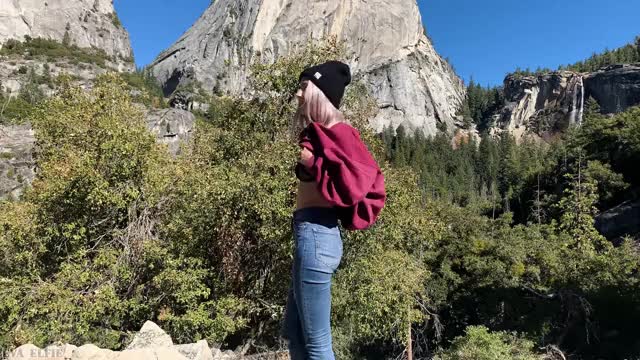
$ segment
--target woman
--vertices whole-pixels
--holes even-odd
[[[305,128],[300,134],[300,157],[296,166],[296,175],[300,181],[298,189],[296,210],[293,215],[292,224],[295,247],[291,286],[285,316],[284,337],[288,339],[291,359],[334,359],[330,326],[331,296],[331,279],[341,261],[343,246],[338,221],[348,230],[364,229],[372,225],[384,205],[386,195],[384,191],[384,179],[377,164],[361,140],[358,131],[346,123],[343,115],[339,110],[345,88],[351,81],[350,69],[347,65],[335,60],[306,69],[300,76],[300,86],[296,94],[299,104],[297,119]]]

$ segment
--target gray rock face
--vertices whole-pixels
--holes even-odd
[[[35,140],[34,132],[28,124],[18,126],[0,126],[0,200],[13,199],[19,198],[27,185],[31,184],[35,177],[35,163],[32,156]],[[163,109],[161,110],[150,110],[147,114],[147,126],[156,136],[159,143],[167,144],[169,153],[176,155],[180,153],[180,146],[190,138],[195,126],[195,118],[193,114],[185,110],[171,109]]]
[[[527,133],[533,133],[543,136],[558,131],[564,130],[571,124],[580,124],[583,116],[585,89],[583,75],[572,72],[563,71],[537,76],[520,76],[510,75],[505,79],[504,86],[505,106],[495,117],[496,125],[500,130],[509,132],[518,136]]]
[[[587,96],[593,97],[599,104],[603,113],[616,113],[621,112],[632,106],[640,104],[640,64],[634,64],[632,65],[616,65],[605,68],[597,72],[590,74],[585,80]]]
[[[85,48],[95,47],[104,50],[108,55],[125,59],[129,59],[133,56],[128,33],[119,22],[111,0],[0,0],[0,45],[8,39],[14,39],[23,40],[25,36],[40,37],[63,41],[66,33],[72,43]]]
[[[571,124],[580,124],[583,116],[585,100],[592,96],[599,104],[603,113],[617,113],[640,104],[640,64],[610,66],[594,73],[581,74],[568,71],[555,72],[537,76],[522,76],[508,75],[504,83],[504,92],[506,103],[502,110],[494,116],[496,130],[507,131],[517,136],[527,133],[534,133],[544,137],[558,131],[564,130]]]
[[[34,131],[27,125],[20,126],[0,126],[0,200],[11,199],[17,199],[23,194],[24,187],[31,183],[35,177],[34,167],[35,163],[32,155],[35,142]]]
[[[29,72],[33,71],[35,75],[42,76],[46,73],[49,78],[54,79],[62,74],[73,75],[74,79],[73,83],[85,89],[90,89],[96,77],[107,72],[108,70],[92,64],[74,64],[62,59],[55,62],[45,62],[35,59],[28,60],[21,57],[17,57],[7,61],[0,58],[0,90],[13,97],[18,96],[21,88],[29,82],[29,74],[24,74],[20,73],[20,69],[26,68]],[[40,88],[45,96],[49,97],[54,94],[53,88],[45,84],[40,84]]]
[[[640,200],[628,201],[621,204],[598,215],[595,220],[596,220],[595,226],[604,236],[611,240],[613,240],[628,235],[640,235]]]
[[[382,110],[372,124],[378,131],[385,125],[399,126],[403,124],[410,128],[419,128],[430,134],[435,133],[437,122],[448,124],[452,131],[455,113],[464,96],[464,86],[452,69],[436,52],[424,33],[420,14],[415,0],[313,0],[304,2],[292,0],[273,1],[257,0],[216,0],[201,17],[175,44],[158,56],[152,65],[153,72],[163,85],[166,94],[172,93],[179,84],[194,80],[200,81],[208,91],[218,90],[235,95],[244,94],[248,88],[249,65],[254,61],[272,62],[279,57],[288,54],[312,40],[331,35],[345,42],[352,71],[356,77],[361,77],[373,94]]]
[[[191,136],[194,130],[195,124],[195,116],[188,111],[177,109],[163,109],[161,110],[152,110],[147,113],[147,123],[148,127],[156,136],[159,142],[167,144],[170,153],[174,155],[180,154],[180,145],[186,142]]]

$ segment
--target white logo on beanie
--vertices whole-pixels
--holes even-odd
[[[317,71],[314,75],[314,76],[316,79],[320,79],[322,76],[322,74],[318,72]]]

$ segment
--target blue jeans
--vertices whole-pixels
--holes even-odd
[[[292,220],[292,227],[295,244],[295,250],[292,271],[292,281],[287,302],[283,331],[283,335],[289,342],[290,359],[295,360],[334,360],[330,324],[331,302],[331,284],[332,276],[340,263],[343,249],[341,235],[335,210],[328,208],[313,207],[296,210]]]

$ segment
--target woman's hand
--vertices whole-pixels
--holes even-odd
[[[312,165],[314,156],[313,153],[306,148],[301,148],[299,163],[300,162],[304,165],[309,168]]]

